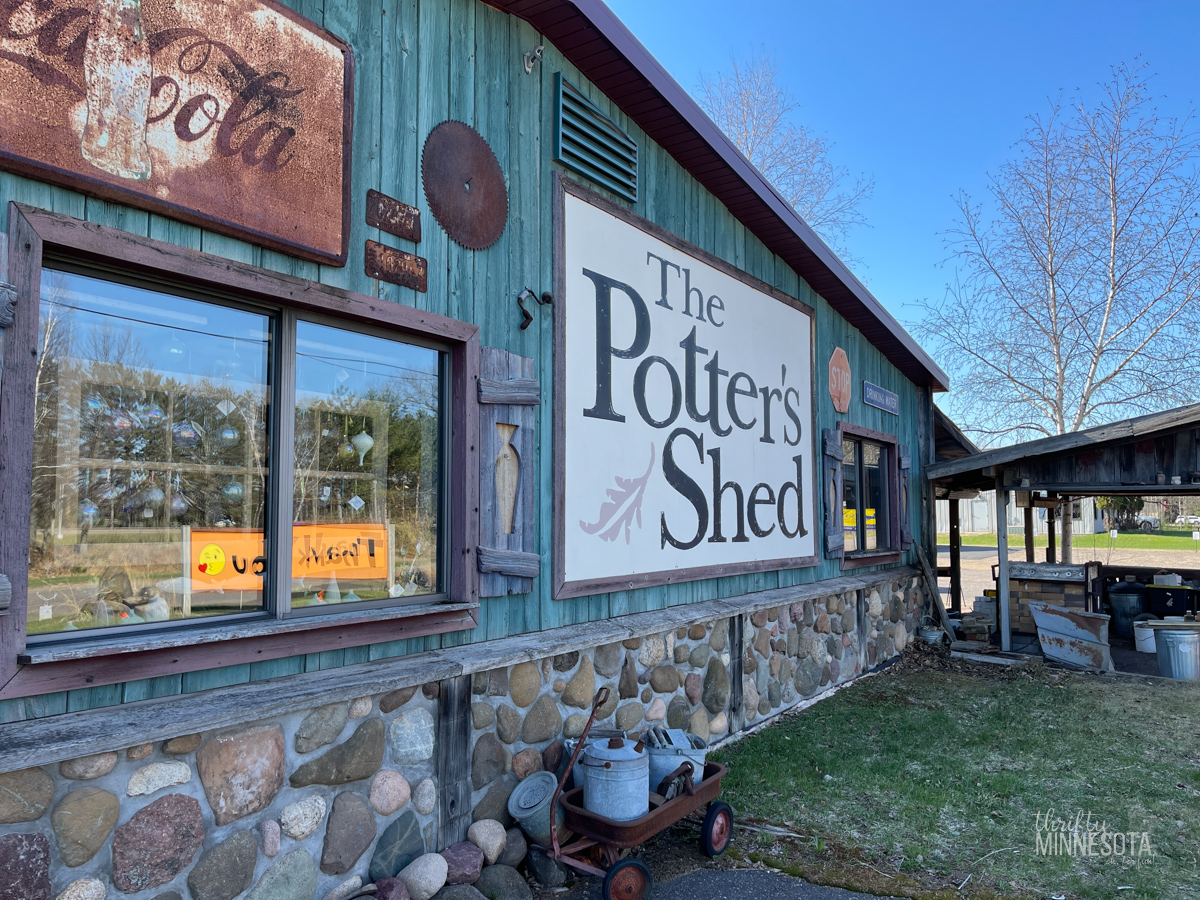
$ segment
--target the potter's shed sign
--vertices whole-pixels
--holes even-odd
[[[812,310],[564,179],[560,181],[558,287],[556,302],[556,485],[555,597],[564,597],[715,576],[815,564]]]
[[[0,167],[177,218],[315,261],[343,265],[346,257],[353,64],[348,46],[280,5],[256,0],[2,0],[0,14]]]

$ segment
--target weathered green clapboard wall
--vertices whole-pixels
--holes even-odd
[[[527,23],[471,0],[287,0],[290,6],[353,45],[356,69],[350,257],[346,268],[318,266],[158,216],[0,172],[0,201],[19,201],[93,222],[476,323],[483,343],[536,359],[542,383],[537,484],[538,537],[543,573],[530,594],[482,600],[478,629],[435,637],[399,641],[61,693],[0,703],[0,721],[18,720],[347,665],[431,649],[834,577],[841,571],[835,560],[807,569],[731,577],[560,601],[551,600],[551,523],[552,321],[550,308],[535,309],[535,322],[523,332],[513,297],[526,285],[538,291],[553,289],[552,196],[553,75],[560,70],[632,135],[639,145],[640,181],[636,213],[813,306],[817,312],[817,431],[838,423],[825,384],[825,367],[835,345],[846,349],[854,376],[855,395],[847,421],[898,435],[917,454],[917,389],[658,146],[654,144]],[[508,180],[510,216],[502,239],[487,251],[471,252],[450,241],[428,212],[419,177],[420,148],[431,129],[446,118],[470,123],[489,141]],[[365,277],[361,255],[367,238],[415,251],[428,259],[429,292],[422,294]],[[370,187],[424,209],[424,238],[418,248],[364,225],[365,195]],[[899,394],[902,413],[899,418],[861,404],[861,382],[864,378]],[[521,54],[545,43],[544,60],[527,77]],[[919,534],[918,511],[914,503],[912,527]]]

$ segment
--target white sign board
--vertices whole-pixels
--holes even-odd
[[[579,197],[572,186],[563,197],[560,289],[555,300],[558,474],[555,596],[561,597],[740,573],[815,564],[817,530],[814,483],[812,310],[604,201]]]

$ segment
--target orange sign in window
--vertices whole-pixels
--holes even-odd
[[[293,525],[291,576],[318,579],[336,576],[340,579],[365,580],[387,580],[389,572],[389,551],[388,528],[383,524],[297,524]],[[257,591],[262,590],[267,561],[262,530],[220,529],[191,529],[189,537],[189,574],[192,591]]]

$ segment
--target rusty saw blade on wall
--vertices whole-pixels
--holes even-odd
[[[484,138],[469,125],[453,120],[440,123],[431,131],[424,145],[421,164],[425,195],[433,216],[453,240],[467,248],[477,250],[486,249],[498,240],[506,224],[508,208],[504,175],[494,154]]]

